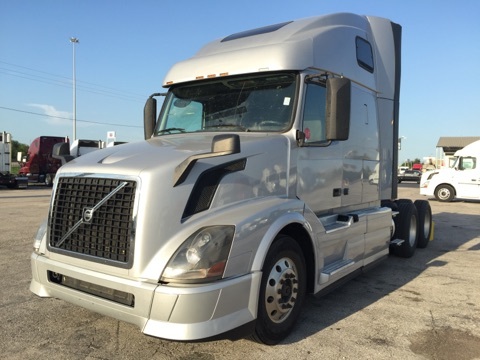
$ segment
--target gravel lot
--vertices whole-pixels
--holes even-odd
[[[280,345],[269,347],[246,340],[231,341],[227,340],[199,343],[172,342],[145,336],[135,326],[93,313],[60,300],[40,298],[28,291],[31,275],[29,258],[36,229],[47,213],[50,196],[49,188],[32,186],[25,190],[10,190],[0,187],[0,267],[1,271],[0,324],[0,352],[2,359],[195,359],[202,360],[225,359],[277,359],[439,359],[480,359],[480,202],[465,202],[441,203],[432,199],[431,203],[435,225],[435,238],[426,249],[419,249],[411,260],[391,257],[374,269],[321,298],[309,298],[295,331]],[[400,197],[413,199],[420,198],[417,184],[401,184],[399,191]]]

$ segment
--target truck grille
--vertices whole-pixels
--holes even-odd
[[[134,236],[133,212],[136,186],[136,182],[116,179],[79,177],[60,177],[56,188],[51,215],[49,221],[50,236],[49,241],[50,249],[55,252],[67,252],[79,257],[87,257],[91,260],[103,262],[114,262],[116,266],[129,267],[133,249],[131,247]]]

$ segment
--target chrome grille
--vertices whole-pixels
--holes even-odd
[[[77,256],[103,262],[108,261],[115,262],[117,266],[129,266],[131,256],[131,244],[134,234],[133,211],[136,186],[136,182],[116,179],[81,177],[59,177],[55,193],[49,224],[50,233],[49,242],[51,251],[73,253]],[[93,209],[93,216],[86,216],[86,214]]]

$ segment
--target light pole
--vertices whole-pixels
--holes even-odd
[[[402,136],[398,138],[398,150],[400,151],[402,148],[402,139],[406,139],[404,140],[408,139],[404,136]],[[400,165],[404,165],[402,164],[404,163],[400,164]]]
[[[76,78],[75,59],[75,44],[79,42],[78,38],[72,37],[71,36],[70,41],[73,45],[73,138],[72,142],[76,140]]]

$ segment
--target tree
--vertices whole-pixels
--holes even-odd
[[[12,140],[12,149],[11,160],[12,164],[17,162],[17,154],[18,152],[22,152],[23,155],[26,155],[28,151],[29,146],[25,144],[22,144],[15,140]]]

